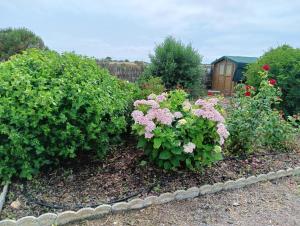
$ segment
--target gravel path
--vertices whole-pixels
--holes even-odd
[[[132,225],[153,226],[157,225],[166,226],[176,225],[181,226],[188,225],[186,226],[223,225],[233,225],[246,226],[253,225],[257,226],[262,225],[278,225],[283,226],[300,225],[300,177],[281,179],[276,181],[260,183],[243,189],[219,193],[212,195],[208,195],[194,199],[190,201],[175,202],[159,206],[150,207],[146,209],[113,215],[109,215],[101,219],[92,221],[82,222],[78,224],[73,224],[73,226],[89,226],[112,225],[123,226]]]

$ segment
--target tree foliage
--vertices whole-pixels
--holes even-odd
[[[45,49],[46,48],[42,39],[36,35],[31,31],[25,28],[7,28],[5,29],[0,29],[0,61],[4,61],[6,60],[11,56],[20,53],[24,50],[31,48]]]
[[[204,70],[201,64],[202,58],[196,50],[190,45],[185,45],[181,42],[176,40],[172,37],[167,37],[164,42],[160,44],[156,47],[154,55],[150,55],[151,64],[150,64],[145,73],[145,74],[150,75],[157,77],[161,77],[167,89],[173,89],[179,87],[183,88],[189,91],[192,95],[197,96],[202,91]]]

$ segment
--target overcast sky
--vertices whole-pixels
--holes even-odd
[[[300,0],[180,0],[89,0],[0,0],[0,28],[11,27],[26,27],[41,36],[47,46],[60,52],[65,51],[74,51],[78,53],[99,58],[109,56],[115,59],[144,60],[149,61],[148,55],[153,52],[155,45],[161,42],[166,36],[171,35],[185,43],[191,43],[203,57],[204,63],[209,63],[215,59],[225,55],[259,56],[271,47],[275,47],[282,44],[289,44],[295,47],[300,47]]]

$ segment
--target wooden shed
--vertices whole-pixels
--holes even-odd
[[[255,62],[258,59],[255,57],[233,56],[224,56],[220,58],[215,60],[212,64],[212,89],[218,91],[219,91],[226,96],[231,96],[234,90],[234,85],[243,81],[243,73],[247,64]]]

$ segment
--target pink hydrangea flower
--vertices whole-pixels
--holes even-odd
[[[197,105],[201,106],[205,108],[211,108],[215,106],[218,102],[218,99],[216,98],[211,98],[207,100],[199,99],[195,102],[195,105]]]
[[[135,122],[135,123],[145,126],[145,131],[150,133],[151,132],[156,128],[156,126],[154,122],[148,118],[146,117],[148,116],[144,116],[143,112],[139,111],[140,110],[136,110],[131,113],[133,114],[131,114]]]
[[[163,109],[157,109],[156,118],[156,120],[162,124],[167,125],[171,125],[173,121],[174,117],[172,113],[171,113],[169,109],[165,108]]]
[[[220,145],[223,145],[226,138],[228,138],[229,134],[229,133],[224,124],[222,123],[218,123],[217,126],[217,133],[218,133],[220,137],[220,142],[219,140]]]
[[[146,132],[145,134],[145,138],[150,139],[154,136],[154,134],[149,132]]]
[[[156,97],[156,101],[159,103],[166,100],[167,98],[166,97],[166,93],[163,93],[161,94]]]
[[[143,112],[138,110],[134,110],[131,115],[135,122],[136,121],[137,121],[139,117],[140,117],[144,116]]]
[[[184,145],[183,148],[184,148],[184,152],[189,153],[193,153],[193,152],[196,147],[196,145],[194,143],[190,142],[189,143]]]
[[[182,118],[183,116],[181,112],[176,112],[173,114],[176,119]]]
[[[193,114],[199,117],[207,118],[207,119],[218,122],[224,122],[225,120],[223,116],[215,109],[213,108],[200,108],[202,109],[197,109],[193,110]]]

